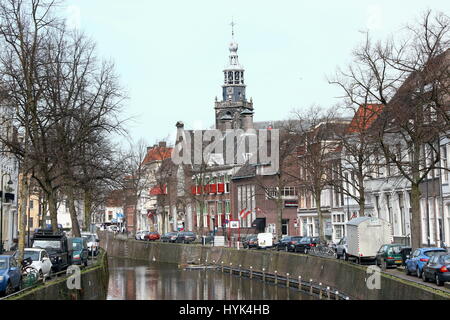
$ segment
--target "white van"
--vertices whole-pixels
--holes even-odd
[[[273,234],[271,233],[260,233],[257,235],[258,243],[258,247],[259,249],[272,247],[273,245]]]

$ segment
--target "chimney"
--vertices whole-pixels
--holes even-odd
[[[159,147],[164,148],[166,148],[166,142],[164,141],[160,141],[159,143]]]
[[[221,128],[219,129],[223,130],[232,129],[232,123],[233,117],[232,117],[230,112],[227,112],[220,118]]]
[[[252,129],[253,127],[253,111],[250,110],[250,109],[246,109],[240,113],[241,118],[242,128],[244,130]]]

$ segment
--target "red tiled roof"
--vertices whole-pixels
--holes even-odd
[[[156,146],[155,147],[149,148],[146,156],[143,161],[143,165],[153,161],[159,161],[167,159],[171,157],[171,155],[173,148]]]
[[[353,133],[359,132],[365,130],[367,130],[378,117],[381,113],[385,105],[379,104],[370,104],[368,105],[361,105],[356,112],[348,128],[348,132]]]

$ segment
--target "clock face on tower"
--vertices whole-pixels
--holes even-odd
[[[232,87],[228,87],[227,90],[227,94],[233,94],[233,88]]]

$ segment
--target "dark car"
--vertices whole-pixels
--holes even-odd
[[[155,241],[160,239],[160,236],[158,232],[150,232],[144,236],[144,240],[151,241]]]
[[[59,272],[67,268],[71,262],[70,252],[68,251],[70,250],[67,237],[63,232],[59,231],[54,232],[50,229],[40,229],[35,231],[32,241],[32,247],[45,249],[49,255],[50,259],[52,263],[52,270],[55,272]]]
[[[381,265],[382,269],[385,270],[392,266],[398,266],[402,265],[403,261],[403,256],[402,258],[401,250],[406,246],[401,244],[386,244],[381,246],[376,255],[375,260],[376,265]]]
[[[283,238],[275,245],[277,251],[283,250],[284,251],[294,251],[295,247],[295,245],[304,237],[298,236],[287,236]]]
[[[21,269],[19,266],[15,257],[8,255],[0,255],[0,294],[5,295],[12,294],[15,289],[17,291],[21,289],[22,280]]]
[[[244,239],[242,243],[244,248],[257,248],[258,246],[258,242],[257,235],[249,235]]]
[[[177,232],[167,232],[161,236],[161,241],[164,242],[175,242],[178,234]]]
[[[195,241],[197,237],[195,233],[191,232],[179,232],[175,241],[177,243],[191,243]]]
[[[444,285],[444,282],[450,282],[450,253],[445,252],[445,253],[440,252],[434,254],[430,259],[427,264],[423,266],[422,277],[423,281],[426,282],[430,280],[435,281],[438,286]]]
[[[296,243],[294,248],[294,252],[300,252],[306,254],[308,253],[311,248],[317,246],[320,242],[319,238],[317,237],[303,237]]]
[[[69,245],[71,252],[71,258],[72,264],[88,266],[88,257],[89,253],[86,239],[82,237],[74,237],[68,239],[69,241]]]

